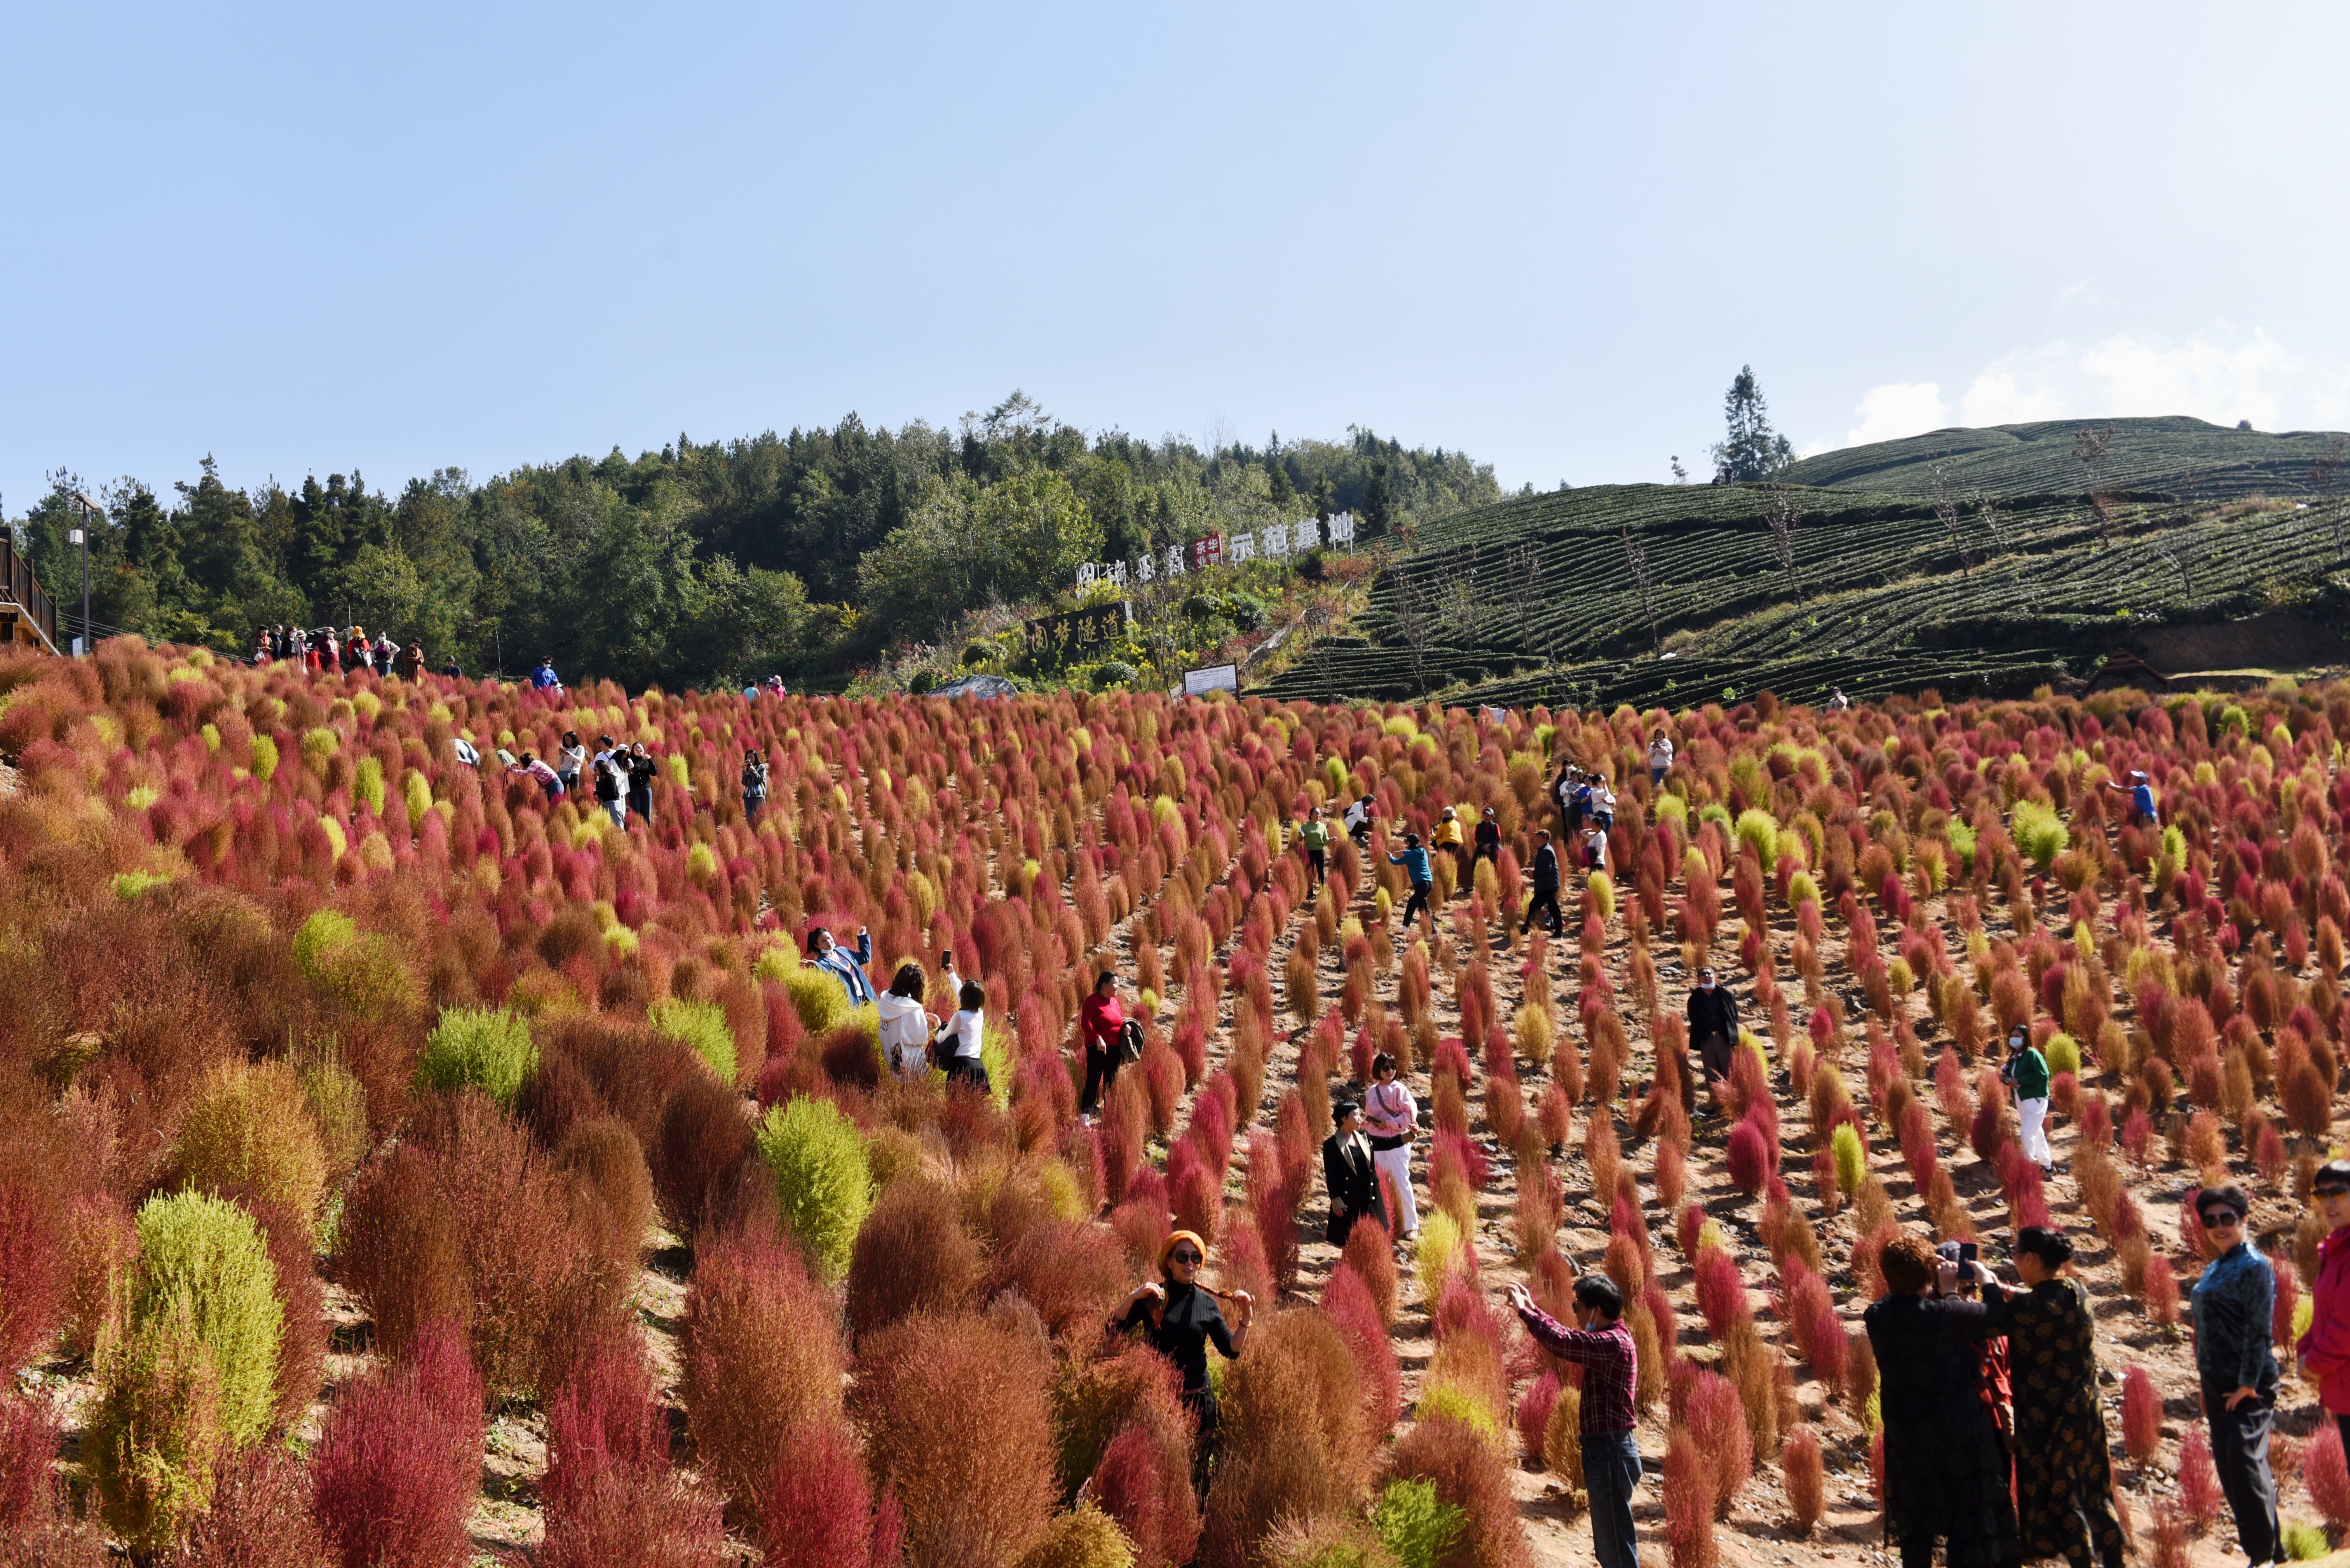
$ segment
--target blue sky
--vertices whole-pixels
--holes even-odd
[[[1019,387],[1081,427],[1209,436],[1337,435],[1350,423],[1492,460],[1507,485],[1665,478],[1670,454],[1699,470],[1730,377],[1752,363],[1782,429],[1807,451],[1961,422],[2174,411],[2276,429],[2350,425],[2350,328],[2338,275],[2347,233],[2335,68],[2350,43],[2350,12],[2329,6],[933,6],[79,5],[1,13],[0,504],[19,514],[55,468],[167,483],[213,453],[232,483],[358,469],[382,489],[444,464],[484,477],[518,463],[837,420],[947,422]]]

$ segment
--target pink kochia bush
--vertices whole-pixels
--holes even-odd
[[[632,1563],[661,1568],[715,1568],[726,1559],[721,1501],[672,1472],[667,1449],[668,1428],[658,1405],[643,1348],[631,1327],[600,1333],[582,1349],[568,1380],[547,1410],[549,1465],[542,1492],[545,1540],[540,1561],[566,1568],[595,1568]]]
[[[484,1432],[483,1389],[454,1325],[442,1321],[419,1333],[400,1364],[346,1388],[327,1418],[312,1464],[315,1509],[342,1568],[451,1568],[469,1561],[473,1551],[465,1528],[480,1474]]]

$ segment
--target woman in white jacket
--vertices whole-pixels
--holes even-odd
[[[876,999],[879,1016],[879,1041],[885,1061],[893,1075],[902,1081],[914,1081],[928,1075],[931,1068],[928,1050],[931,1021],[922,1005],[926,980],[920,965],[909,961],[899,967],[889,990]]]
[[[962,986],[958,999],[959,1010],[940,1028],[936,1039],[951,1085],[957,1083],[971,1085],[985,1094],[992,1089],[983,1059],[985,992],[978,983],[966,981]]]

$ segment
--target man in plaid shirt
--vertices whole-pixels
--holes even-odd
[[[1506,1296],[1533,1338],[1551,1354],[1586,1367],[1579,1405],[1582,1459],[1592,1513],[1596,1557],[1601,1568],[1638,1568],[1637,1540],[1630,1502],[1642,1471],[1634,1432],[1638,1353],[1628,1328],[1621,1320],[1623,1303],[1618,1286],[1604,1273],[1580,1277],[1572,1293],[1583,1326],[1568,1328],[1536,1307],[1523,1284],[1512,1283]]]

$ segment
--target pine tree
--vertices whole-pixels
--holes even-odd
[[[1715,483],[1752,483],[1769,479],[1793,462],[1792,442],[1771,428],[1764,398],[1750,365],[1742,368],[1724,398],[1726,440],[1711,450],[1716,463]]]

